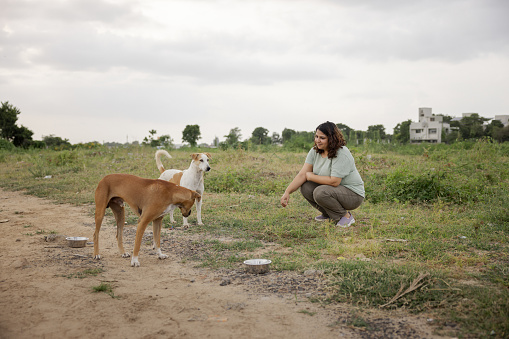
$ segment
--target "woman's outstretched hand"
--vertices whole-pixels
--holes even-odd
[[[281,198],[281,205],[284,207],[286,207],[288,204],[290,196],[289,194],[285,192]]]

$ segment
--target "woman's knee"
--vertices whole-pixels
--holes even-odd
[[[305,198],[309,200],[313,200],[314,191],[316,187],[313,182],[305,182],[300,188],[301,193]]]
[[[325,200],[331,199],[331,195],[328,189],[327,185],[323,185],[316,187],[313,192],[313,200],[319,203]]]

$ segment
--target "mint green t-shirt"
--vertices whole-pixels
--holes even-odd
[[[344,146],[338,150],[336,157],[332,159],[326,158],[322,158],[322,156],[313,149],[309,151],[305,162],[313,166],[313,173],[322,176],[330,176],[340,178],[342,179],[340,184],[348,188],[359,195],[365,197],[364,183],[355,165],[354,159],[349,149],[345,146]]]

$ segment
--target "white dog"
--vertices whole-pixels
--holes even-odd
[[[156,165],[161,174],[159,179],[169,181],[181,186],[195,191],[201,195],[201,199],[196,199],[197,219],[199,225],[203,225],[201,214],[201,208],[203,199],[204,185],[204,173],[212,170],[209,164],[209,160],[212,156],[208,153],[195,153],[191,155],[192,159],[191,163],[188,169],[183,171],[175,169],[164,170],[161,160],[161,156],[165,156],[169,158],[172,158],[168,152],[164,150],[158,150],[155,154]],[[189,225],[187,217],[183,217],[183,226],[187,228]],[[170,213],[170,222],[174,224],[173,209]]]

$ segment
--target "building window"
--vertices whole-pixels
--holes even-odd
[[[422,131],[422,129],[417,129],[416,128],[415,133],[421,133]]]
[[[437,129],[436,128],[432,128],[430,129],[429,130],[429,134],[436,134],[437,133]]]
[[[431,118],[430,119],[431,122],[435,121],[435,118],[433,117]]]

